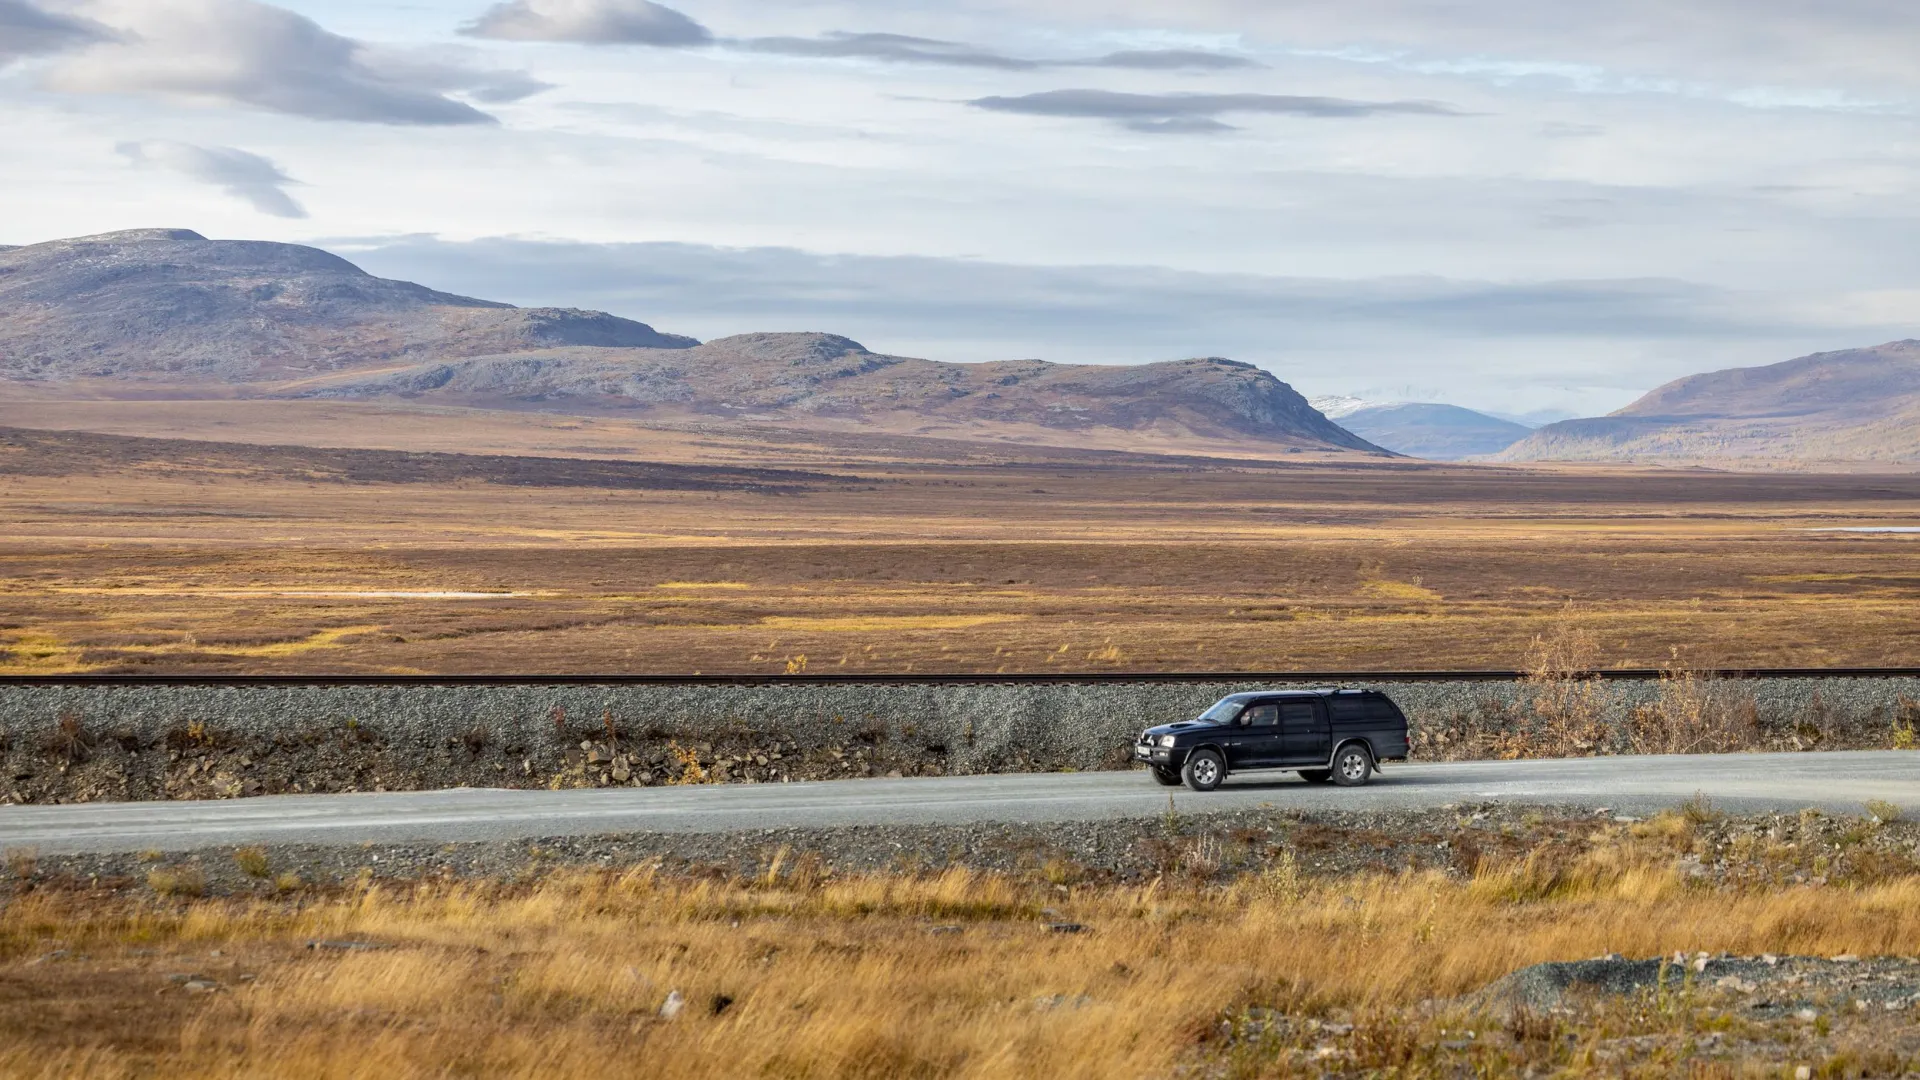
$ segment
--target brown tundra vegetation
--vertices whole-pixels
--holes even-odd
[[[531,870],[521,879],[393,881],[310,887],[251,848],[233,856],[253,885],[213,898],[199,873],[157,863],[145,882],[57,878],[16,852],[14,888],[0,912],[0,1075],[409,1077],[413,1076],[942,1077],[1619,1075],[1623,1076],[1898,1076],[1920,1067],[1920,963],[1870,959],[1920,954],[1920,868],[1906,851],[1920,834],[1888,817],[1746,824],[1697,803],[1640,823],[1542,817],[1453,830],[1452,865],[1312,874],[1297,853],[1346,842],[1313,825],[1278,841],[1261,830],[1169,830],[1166,868],[1149,880],[1126,880],[1055,858],[1018,873],[949,867],[838,873],[811,854],[769,851],[753,873],[694,866]],[[1671,980],[1638,992],[1538,1009],[1490,999],[1481,988],[1530,963],[1610,955],[1678,958]],[[1842,971],[1838,982],[1792,975],[1769,987],[1715,974],[1714,964],[1768,953]],[[1858,1000],[1868,972],[1900,964],[1913,998]]]
[[[0,420],[98,425],[127,435],[15,428],[0,434],[0,673],[123,672],[865,672],[1514,668],[1571,607],[1594,665],[1647,667],[1907,665],[1920,655],[1920,544],[1914,536],[1814,531],[1916,524],[1920,476],[1741,474],[1697,470],[1536,468],[1169,457],[893,437],[650,427],[622,420],[282,403],[39,403],[0,411]],[[220,431],[229,443],[130,436]],[[336,449],[260,445],[277,437]]]

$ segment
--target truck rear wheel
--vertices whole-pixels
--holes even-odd
[[[1373,771],[1373,759],[1366,747],[1358,743],[1353,743],[1341,748],[1336,754],[1333,764],[1333,782],[1341,786],[1360,786],[1365,784]]]

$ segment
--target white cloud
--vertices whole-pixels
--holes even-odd
[[[679,11],[645,0],[515,0],[496,4],[460,31],[470,36],[506,40],[562,42],[605,45],[634,44],[667,47],[701,46],[713,42],[713,35],[705,26]]]
[[[296,182],[268,158],[232,147],[205,147],[164,140],[121,143],[116,150],[135,164],[165,168],[219,188],[231,196],[244,200],[262,213],[277,217],[295,219],[308,217],[307,211],[283,189]]]
[[[449,95],[463,93],[488,102],[517,100],[545,87],[522,73],[481,69],[403,51],[379,48],[329,32],[304,16],[250,0],[120,0],[102,8],[102,18],[122,33],[118,40],[98,43],[60,62],[47,74],[47,87],[68,93],[147,94],[220,104],[241,105],[308,118],[413,125],[490,124],[495,118]]]

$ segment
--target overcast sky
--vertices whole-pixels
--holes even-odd
[[[598,307],[701,338],[752,330],[829,329],[881,350],[957,361],[1025,357],[1105,363],[1220,354],[1261,364],[1304,391],[1439,400],[1499,410],[1608,411],[1671,377],[1920,334],[1920,4],[1904,0],[1186,0],[860,1],[481,0],[0,0],[0,244],[147,226],[189,227],[212,236],[324,243],[375,272],[511,302]]]

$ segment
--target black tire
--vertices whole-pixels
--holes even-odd
[[[1361,786],[1366,784],[1374,768],[1373,758],[1365,746],[1359,743],[1352,743],[1340,748],[1335,755],[1332,772],[1333,782],[1340,786]]]
[[[1155,781],[1162,786],[1179,786],[1182,782],[1181,776],[1171,770],[1156,766],[1151,766],[1150,770]]]
[[[1310,783],[1319,784],[1332,783],[1333,773],[1331,769],[1304,769],[1298,771],[1298,775],[1304,780]]]
[[[1224,761],[1217,752],[1209,749],[1201,749],[1189,755],[1182,769],[1182,778],[1189,788],[1197,792],[1209,792],[1218,788],[1224,779],[1226,772]]]

